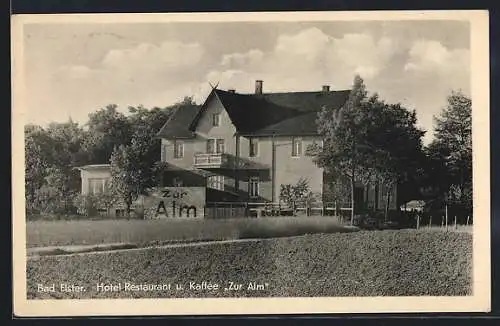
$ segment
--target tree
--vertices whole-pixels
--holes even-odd
[[[25,148],[26,162],[25,166],[26,186],[26,198],[29,210],[41,210],[47,213],[63,213],[64,209],[72,210],[71,198],[79,187],[79,178],[73,168],[85,162],[85,154],[81,148],[84,137],[84,132],[77,123],[70,120],[64,123],[52,123],[45,129],[39,126],[29,125],[25,126]]]
[[[287,204],[292,205],[296,202],[305,199],[310,192],[310,189],[308,180],[304,178],[300,178],[295,185],[289,184],[282,184],[280,187],[280,200]]]
[[[105,108],[89,114],[89,121],[87,122],[88,130],[87,135],[83,147],[90,156],[90,162],[96,164],[101,164],[108,163],[115,146],[122,144],[126,145],[130,143],[133,133],[132,126],[128,118],[122,113],[117,111],[117,105],[111,104]]]
[[[26,201],[28,209],[32,210],[34,207],[35,196],[38,189],[42,187],[45,183],[46,171],[48,164],[47,158],[44,152],[47,148],[43,142],[47,142],[47,138],[42,128],[37,126],[29,125],[25,127],[25,187]]]
[[[472,100],[460,92],[454,91],[447,98],[447,105],[438,117],[435,117],[435,128],[434,132],[435,140],[428,146],[427,150],[436,168],[442,174],[436,177],[434,185],[441,195],[442,199],[454,198],[453,202],[457,205],[469,210],[472,208]]]
[[[151,163],[148,159],[153,155],[153,149],[152,144],[154,140],[148,130],[145,128],[136,133],[129,145],[121,145],[115,148],[111,156],[111,188],[114,194],[125,204],[127,215],[130,216],[131,208],[132,203],[142,194],[147,194],[148,189],[154,186],[157,182],[156,178],[155,163]]]
[[[415,110],[410,111],[398,104],[387,104],[382,101],[381,102],[375,94],[368,102],[369,112],[369,117],[373,124],[369,131],[369,143],[373,150],[374,157],[372,161],[374,165],[378,182],[382,185],[386,193],[385,214],[384,214],[386,221],[388,216],[391,194],[396,185],[411,182],[411,180],[419,171],[419,164],[423,155],[422,146],[422,138],[425,133],[416,126],[417,119]]]
[[[309,205],[318,200],[318,194],[314,193],[310,189],[309,181],[305,178],[301,177],[296,184],[282,184],[280,187],[280,200],[295,209],[295,205],[298,203],[303,203]]]
[[[356,203],[355,192],[356,182],[361,181],[364,183],[372,177],[373,171],[371,149],[368,143],[368,130],[371,124],[367,116],[367,110],[365,104],[367,100],[367,92],[363,80],[360,76],[356,76],[354,80],[354,85],[346,102],[340,110],[334,110],[326,106],[319,112],[317,122],[319,134],[323,137],[323,146],[313,145],[308,151],[314,156],[314,160],[317,165],[326,169],[327,172],[345,177],[349,180],[351,191],[351,225],[354,221]]]

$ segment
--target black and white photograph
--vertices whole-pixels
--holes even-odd
[[[13,17],[13,207],[15,299],[19,312],[27,315],[116,314],[200,314],[326,312],[489,311],[490,303],[488,13],[481,11],[443,11],[435,12],[155,14],[65,15],[23,15]]]

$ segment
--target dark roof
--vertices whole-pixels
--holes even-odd
[[[213,89],[201,107],[187,107],[179,108],[165,124],[158,133],[158,137],[169,138],[189,138],[194,136],[196,125],[210,101],[215,97],[219,99],[227,112],[238,133],[245,135],[312,135],[317,134],[316,123],[317,112],[325,106],[334,109],[340,109],[349,97],[349,91],[311,92],[267,93],[261,95],[249,94],[242,94]]]
[[[250,133],[266,126],[300,114],[300,112],[292,108],[277,105],[260,97],[253,95],[232,93],[220,90],[215,90],[214,92],[221,102],[239,133]],[[194,121],[193,127],[196,122]],[[202,111],[200,111],[200,117]]]
[[[157,134],[157,137],[166,138],[190,138],[194,136],[194,132],[188,128],[190,124],[198,114],[201,108],[200,106],[179,106],[176,110],[162,127]]]
[[[318,113],[317,111],[310,112],[304,113],[297,116],[283,120],[275,124],[270,125],[255,131],[250,134],[258,136],[283,135],[281,136],[288,135],[302,136],[309,135],[317,135],[317,128],[316,121]]]
[[[350,91],[348,90],[341,90],[343,91],[315,92],[298,92],[276,93],[267,93],[263,94],[265,99],[273,103],[281,106],[294,108],[294,109],[307,112],[314,111],[320,111],[324,105],[334,109],[338,109],[344,105],[349,95]]]

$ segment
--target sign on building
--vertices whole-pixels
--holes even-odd
[[[156,189],[147,196],[143,197],[141,201],[144,208],[144,219],[180,218],[202,218],[204,215],[204,209],[206,193],[206,189],[203,187],[165,187]]]

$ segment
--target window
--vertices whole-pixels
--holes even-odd
[[[253,198],[258,197],[259,195],[259,178],[257,177],[250,177],[248,185],[248,192],[250,197]]]
[[[207,148],[206,150],[207,154],[221,154],[225,152],[225,143],[224,139],[208,139],[207,142]]]
[[[215,126],[219,126],[220,124],[220,114],[218,113],[216,113],[212,115],[212,125]]]
[[[182,158],[184,155],[184,145],[182,141],[180,141],[176,140],[175,142],[174,140],[174,158]]]
[[[210,154],[215,153],[215,139],[209,139],[208,138],[207,143],[206,153]]]
[[[220,175],[212,175],[207,178],[207,187],[210,188],[219,190],[223,191],[224,189],[224,176]]]
[[[106,191],[107,183],[108,185],[108,180],[103,178],[91,178],[93,179],[89,179],[89,194],[96,194],[103,193]]]
[[[225,151],[225,146],[224,139],[217,139],[216,144],[216,152],[219,153],[224,153]]]
[[[163,144],[161,147],[161,160],[162,162],[166,162],[167,160],[167,145]]]
[[[250,157],[254,157],[258,156],[258,139],[256,138],[250,138],[249,141],[249,155]]]
[[[179,177],[174,177],[172,183],[174,187],[182,187],[183,185],[183,180]]]
[[[293,137],[292,140],[292,157],[299,157],[302,153],[302,140],[299,138]]]

